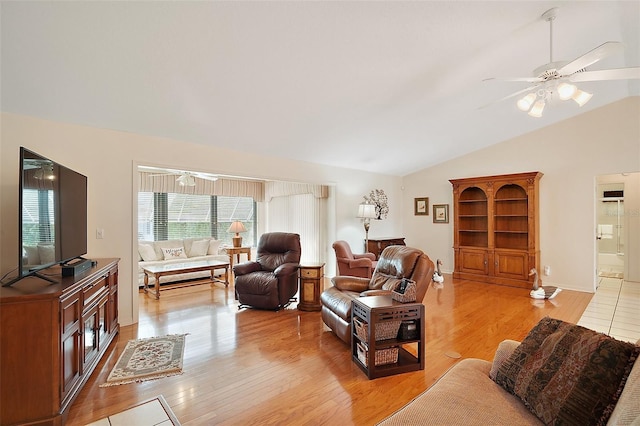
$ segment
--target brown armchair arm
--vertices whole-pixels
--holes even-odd
[[[391,291],[389,290],[377,289],[373,289],[371,290],[367,290],[360,293],[360,296],[364,297],[365,296],[371,296],[386,295],[390,295]]]
[[[258,262],[250,261],[239,264],[233,266],[233,271],[236,276],[244,275],[250,273],[261,270],[261,266]]]
[[[331,279],[333,285],[337,288],[342,291],[351,291],[360,292],[364,291],[368,289],[369,282],[368,278],[355,277],[349,276],[336,276]]]
[[[370,259],[366,258],[360,258],[362,259],[350,260],[348,263],[350,268],[368,267],[371,268],[372,266],[372,262]]]
[[[273,271],[276,276],[283,276],[290,275],[294,273],[296,273],[299,268],[300,265],[296,263],[285,263],[279,266]]]
[[[365,253],[363,254],[355,254],[353,255],[355,259],[359,259],[364,258],[368,259],[372,261],[375,261],[375,255],[372,253]]]

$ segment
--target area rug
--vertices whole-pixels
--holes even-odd
[[[110,373],[105,383],[99,387],[105,387],[157,379],[170,376],[182,374],[185,334],[180,335],[170,335],[133,340],[129,341],[113,369]]]

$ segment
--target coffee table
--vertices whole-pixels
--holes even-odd
[[[193,261],[170,264],[145,266],[142,268],[144,273],[144,291],[146,294],[149,290],[148,280],[150,276],[154,276],[155,280],[154,291],[154,295],[156,299],[160,299],[160,277],[165,276],[174,275],[178,274],[210,270],[211,274],[211,281],[224,283],[227,287],[229,284],[229,263],[215,260],[203,260],[201,261]],[[223,267],[225,271],[225,277],[224,281],[216,278],[214,273],[216,269],[222,269]]]

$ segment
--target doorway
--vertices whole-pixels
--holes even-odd
[[[640,238],[637,234],[639,219],[632,214],[640,203],[640,195],[638,183],[640,182],[640,173],[619,173],[596,177],[596,250],[597,276],[604,278],[616,278],[628,280],[638,280],[638,272],[635,267],[630,267],[628,260],[633,253],[637,253]]]

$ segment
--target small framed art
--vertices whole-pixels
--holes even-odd
[[[433,223],[449,223],[449,204],[433,204]]]
[[[429,215],[429,198],[427,197],[423,197],[419,198],[415,198],[414,201],[414,214],[417,215]]]

